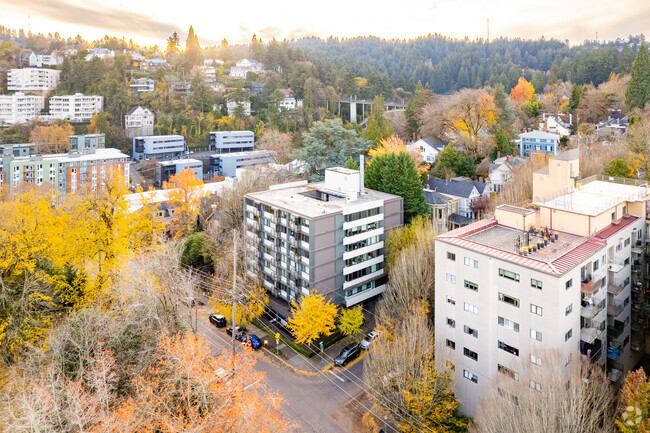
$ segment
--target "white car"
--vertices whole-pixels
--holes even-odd
[[[376,331],[372,331],[361,341],[360,346],[362,349],[367,350],[370,345],[374,339],[378,337],[378,333]]]

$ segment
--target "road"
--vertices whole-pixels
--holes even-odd
[[[257,361],[255,370],[266,372],[269,388],[283,394],[288,404],[284,409],[291,418],[300,424],[300,432],[319,433],[351,433],[360,432],[360,418],[372,407],[363,388],[363,360],[353,364],[347,369],[336,369],[329,372],[318,373],[310,376],[296,372],[286,366],[273,355],[263,350],[258,350],[255,354]],[[198,331],[212,344],[215,354],[230,347],[230,338],[223,329],[217,329],[207,321],[209,311],[199,306]]]

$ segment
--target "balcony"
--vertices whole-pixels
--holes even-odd
[[[608,316],[617,317],[624,311],[624,307],[622,302],[618,302],[612,301],[613,302],[608,302],[607,311]]]
[[[645,338],[640,338],[636,339],[636,338],[631,340],[630,344],[630,348],[634,351],[639,352],[644,352],[645,350]]]
[[[637,243],[637,245],[632,246],[631,251],[636,254],[641,255],[645,253],[643,246],[642,246]]]
[[[618,281],[614,281],[609,283],[606,291],[610,294],[615,296],[619,294],[624,290],[625,286],[623,282]]]
[[[607,349],[607,356],[608,360],[618,360],[623,353],[623,350],[620,344],[615,344],[617,345],[609,345]]]
[[[594,304],[588,303],[584,306],[581,306],[580,315],[585,318],[592,319],[598,315],[604,308],[605,307],[600,304]]]
[[[593,344],[604,331],[599,329],[598,325],[593,327],[585,327],[581,329],[580,334],[580,340],[588,344]]]
[[[599,359],[602,353],[603,349],[603,345],[601,339],[596,339],[593,343],[581,345],[581,354],[586,355],[591,362],[596,363]]]
[[[608,326],[608,337],[615,339],[619,338],[625,329],[625,325],[622,321],[615,320],[614,322],[614,326]]]
[[[607,377],[612,383],[617,384],[620,382],[623,375],[623,369],[624,369],[623,365],[619,363],[614,361],[608,362]]]
[[[601,287],[602,283],[602,279],[596,279],[598,280],[584,281],[581,284],[581,292],[588,295],[592,295]]]
[[[612,259],[609,259],[608,264],[608,271],[615,273],[617,273],[621,271],[624,267],[623,263],[620,263]]]

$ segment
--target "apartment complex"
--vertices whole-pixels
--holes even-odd
[[[45,93],[53,90],[58,86],[61,71],[47,68],[38,68],[28,67],[30,68],[13,69],[9,69],[7,73],[7,90],[12,91],[23,92],[28,91]]]
[[[254,133],[251,131],[210,131],[209,146],[209,150],[219,154],[250,151],[254,150]]]
[[[210,173],[214,176],[219,176],[232,177],[236,176],[237,169],[248,167],[255,165],[275,163],[277,159],[277,154],[275,151],[261,150],[256,151],[240,152],[210,155],[209,160]]]
[[[102,111],[104,99],[103,96],[93,95],[86,95],[79,93],[72,95],[54,96],[49,98],[50,112],[51,118],[58,119],[66,119],[72,122],[90,122],[94,115]]]
[[[125,116],[125,124],[126,136],[129,138],[133,138],[137,136],[151,136],[154,132],[154,123],[155,117],[153,112],[146,107],[136,106],[129,111]]]
[[[83,152],[72,152],[63,154],[14,156],[13,145],[3,145],[2,165],[0,173],[0,181],[13,189],[24,183],[30,183],[39,186],[49,182],[62,193],[73,193],[80,192],[83,187],[87,186],[93,190],[100,186],[101,180],[111,171],[116,170],[122,175],[127,186],[129,182],[129,157],[116,149],[87,149]]]
[[[359,171],[342,168],[326,169],[324,182],[309,184],[305,181],[273,186],[268,191],[246,194],[245,201],[246,272],[249,276],[261,279],[263,286],[276,296],[289,301],[316,291],[339,305],[351,306],[382,293],[386,282],[384,267],[384,242],[387,231],[403,224],[403,201],[401,197],[363,188],[363,176]]]
[[[436,286],[435,303],[436,359],[440,366],[453,364],[456,376],[456,395],[462,400],[460,411],[472,417],[486,390],[493,386],[498,375],[530,382],[534,390],[544,386],[527,376],[525,365],[543,365],[544,355],[559,349],[566,365],[582,356],[601,366],[612,383],[620,385],[625,373],[639,362],[645,346],[641,305],[644,301],[645,244],[647,188],[625,180],[595,176],[576,183],[579,163],[576,152],[550,159],[549,166],[535,174],[535,182],[544,182],[544,199],[524,208],[507,205],[498,207],[493,220],[483,220],[438,236],[436,244]]]
[[[35,120],[44,108],[44,96],[27,95],[20,92],[10,95],[0,95],[0,125],[4,126],[19,123],[24,123]]]
[[[175,175],[186,169],[191,168],[194,172],[195,178],[199,180],[203,180],[203,164],[200,160],[192,159],[178,159],[180,160],[166,161],[161,161],[157,163],[157,184],[162,186],[163,182],[168,182],[171,176]]]
[[[178,158],[186,151],[185,142],[185,138],[181,135],[162,135],[160,136],[137,136],[133,138],[133,158],[136,160],[142,160],[151,158],[166,159]]]
[[[104,149],[106,141],[105,134],[101,133],[94,134],[90,134],[70,136],[69,138],[72,152],[83,152],[95,150],[100,149]]]

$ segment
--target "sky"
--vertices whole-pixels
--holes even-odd
[[[279,40],[310,36],[329,37],[377,36],[384,38],[408,39],[435,33],[456,38],[486,38],[488,18],[490,39],[501,37],[520,38],[555,38],[577,44],[585,40],[612,40],[642,33],[650,38],[650,0],[544,0],[355,0],[187,0],[181,1],[155,0],[0,0],[0,25],[14,29],[21,28],[46,34],[57,32],[64,37],[80,35],[90,41],[109,35],[130,39],[139,44],[165,46],[165,39],[176,30],[184,43],[190,24],[194,29],[202,46],[215,45],[225,37],[231,44],[248,42],[254,34],[266,41],[274,37]]]

